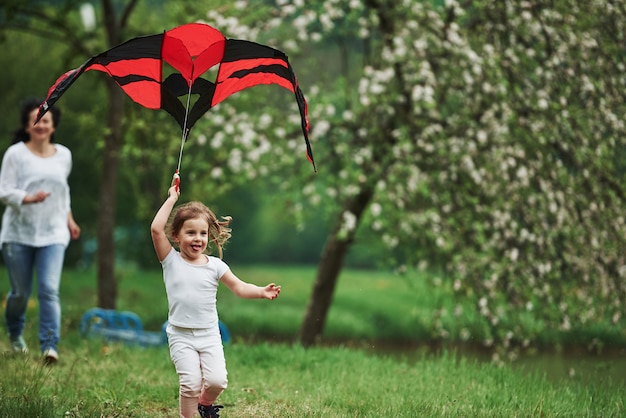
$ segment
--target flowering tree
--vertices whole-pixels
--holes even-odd
[[[330,188],[332,200],[343,202],[335,229],[328,242],[300,338],[306,346],[319,336],[342,255],[362,221],[378,232],[390,249],[398,248],[407,262],[418,263],[431,259],[443,264],[459,295],[473,299],[490,329],[479,337],[486,343],[529,344],[538,331],[566,331],[575,325],[609,317],[618,328],[626,290],[622,277],[624,230],[621,150],[625,126],[620,117],[624,109],[624,66],[623,9],[607,1],[580,5],[575,2],[464,2],[446,1],[444,7],[431,7],[429,3],[367,1],[363,4],[328,2],[317,22],[346,21],[344,12],[360,13],[361,35],[375,40],[359,84],[359,96],[349,115],[330,122],[334,155],[343,155],[335,186]],[[537,328],[527,326],[530,318]]]
[[[622,117],[625,109],[625,5],[608,0],[547,2],[469,1],[424,2],[379,0],[325,1],[311,5],[299,0],[278,0],[272,16],[247,27],[239,20],[210,12],[207,19],[231,37],[272,37],[269,42],[289,52],[298,74],[308,60],[315,59],[313,85],[302,86],[311,104],[312,138],[321,175],[313,176],[298,172],[302,180],[283,183],[287,188],[311,181],[298,190],[302,199],[336,217],[322,254],[313,291],[299,337],[304,346],[314,344],[321,335],[345,255],[360,231],[372,230],[389,251],[380,257],[395,257],[399,264],[442,267],[461,300],[471,303],[484,319],[483,330],[449,330],[440,324],[436,334],[444,338],[476,338],[489,345],[522,346],[536,341],[545,331],[564,332],[586,323],[613,323],[616,330],[624,329],[622,314],[626,292],[622,253],[626,231],[624,219],[623,153],[626,131]],[[245,113],[233,113],[232,133],[214,135],[212,142],[234,141],[213,169],[217,178],[234,171],[250,177],[290,165],[301,152],[298,136],[272,124],[276,117],[268,109],[256,123]],[[247,2],[240,1],[230,12],[241,15]],[[323,50],[324,56],[308,53]]]

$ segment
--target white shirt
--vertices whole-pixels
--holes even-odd
[[[164,271],[163,275],[169,307],[168,322],[172,325],[184,328],[218,328],[218,315],[216,307],[217,291],[220,279],[229,269],[228,265],[217,257],[207,256],[207,263],[202,265],[193,265],[186,262],[179,253],[173,247],[161,263]]]
[[[37,247],[59,244],[67,246],[70,240],[70,233],[68,225],[68,217],[70,210],[70,192],[67,180],[72,169],[72,155],[68,148],[59,144],[53,144],[57,152],[50,157],[42,158],[32,153],[22,141],[9,147],[3,156],[0,174],[0,201],[6,205],[2,220],[2,227],[0,231],[0,243],[11,242]],[[24,204],[21,202],[27,194],[33,194],[39,191],[51,193],[43,202]]]

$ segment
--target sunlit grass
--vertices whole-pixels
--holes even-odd
[[[428,341],[435,337],[432,312],[437,311],[448,326],[467,327],[478,326],[473,317],[454,318],[454,302],[444,286],[433,287],[427,277],[414,272],[401,277],[392,273],[348,270],[342,273],[329,314],[324,340],[334,342],[332,347],[314,347],[306,350],[294,343],[309,299],[315,275],[315,268],[303,266],[231,267],[244,280],[260,284],[272,281],[282,285],[281,297],[274,301],[238,299],[226,289],[220,289],[218,306],[221,318],[229,328],[234,340],[226,348],[230,384],[220,401],[225,405],[223,417],[297,417],[540,416],[620,416],[624,414],[624,379],[610,380],[610,370],[598,370],[591,381],[581,372],[555,382],[538,372],[519,371],[455,355],[449,350],[440,356],[416,348],[412,355],[371,355],[369,348],[381,345],[400,346],[406,342]],[[62,281],[63,335],[60,347],[61,361],[52,368],[43,367],[38,359],[36,300],[31,301],[25,336],[32,350],[26,357],[9,354],[8,338],[0,339],[0,417],[169,417],[177,415],[178,382],[166,347],[139,348],[83,338],[78,331],[82,315],[97,304],[95,273],[66,270]],[[136,312],[147,330],[158,331],[167,317],[167,305],[161,273],[121,269],[119,273],[118,310]],[[8,287],[5,270],[0,270],[0,292],[4,298]]]
[[[625,412],[623,383],[598,387],[574,380],[556,384],[538,376],[523,375],[510,369],[460,358],[451,353],[410,362],[370,355],[341,347],[304,349],[296,345],[263,343],[251,345],[236,343],[225,346],[229,372],[229,386],[220,399],[224,417],[375,417],[382,416],[405,417],[432,416],[588,416],[619,417]],[[1,359],[3,372],[0,377],[0,416],[59,417],[169,417],[177,415],[177,379],[165,347],[144,349],[114,344],[105,347],[96,340],[80,340],[64,351],[62,359],[55,367],[42,367],[35,356],[4,355]]]

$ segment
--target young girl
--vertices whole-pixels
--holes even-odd
[[[169,237],[166,233],[167,222],[180,194],[176,185],[168,189],[168,197],[155,216],[151,226],[151,234],[157,256],[162,265],[169,308],[167,332],[171,358],[179,376],[180,392],[180,417],[191,418],[197,410],[202,418],[218,416],[220,405],[213,404],[227,386],[227,375],[224,353],[218,326],[218,314],[216,308],[216,294],[219,281],[225,284],[233,293],[242,298],[262,298],[273,300],[279,296],[281,288],[273,283],[263,287],[244,282],[234,275],[222,260],[222,247],[230,237],[230,217],[219,219],[201,202],[190,202],[177,208],[169,228]],[[217,248],[220,258],[205,255],[209,242]],[[178,246],[179,252],[172,247],[169,238]]]

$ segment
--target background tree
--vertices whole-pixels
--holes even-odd
[[[379,62],[361,81],[379,123],[366,131],[372,137],[394,131],[401,141],[387,143],[383,150],[372,147],[371,162],[386,161],[376,181],[377,192],[371,207],[375,228],[379,221],[383,238],[391,247],[412,249],[403,254],[406,261],[440,260],[463,298],[475,300],[476,308],[486,320],[486,329],[463,333],[488,343],[529,345],[547,331],[567,331],[578,324],[609,319],[618,327],[625,293],[619,272],[624,233],[623,210],[622,165],[614,157],[625,132],[616,115],[623,109],[623,90],[611,88],[623,81],[618,50],[624,47],[620,17],[609,3],[579,7],[564,1],[557,7],[539,3],[513,5],[500,2],[466,2],[464,8],[450,0],[443,9],[422,4],[403,9],[392,2],[365,2],[383,42]],[[315,324],[323,315],[314,294],[303,328],[302,341],[310,344],[320,333]],[[358,225],[362,213],[343,206],[344,223],[336,231]],[[316,287],[322,288],[330,279],[319,275]],[[439,336],[447,338],[452,330],[438,329]],[[367,166],[355,173],[378,173]],[[529,328],[529,323],[542,323],[542,329]]]
[[[324,54],[316,55],[316,77],[303,87],[311,105],[312,138],[321,174],[297,191],[293,202],[308,201],[315,211],[334,214],[334,222],[321,257],[314,289],[301,329],[300,340],[307,347],[321,338],[336,283],[348,250],[356,240],[369,239],[388,250],[375,255],[402,268],[416,266],[444,273],[432,283],[455,287],[461,301],[470,301],[484,320],[484,327],[475,330],[445,329],[435,320],[433,338],[474,339],[487,345],[518,346],[547,342],[548,331],[567,332],[584,323],[613,323],[617,333],[623,326],[623,305],[626,292],[622,275],[624,239],[622,150],[626,131],[620,116],[624,109],[624,37],[624,6],[607,0],[581,4],[573,1],[553,2],[403,2],[366,0],[307,4],[297,1],[279,1],[274,17],[254,26],[239,25],[234,29],[257,35],[259,30],[298,58],[296,69],[302,68],[303,56],[324,49]],[[284,150],[272,149],[273,161],[292,154],[288,140]],[[434,317],[471,314],[459,308],[455,312],[433,311]],[[258,148],[259,136],[248,135],[249,153]],[[235,136],[246,136],[246,130],[234,126]],[[286,22],[293,26],[290,31],[276,22]],[[269,169],[256,163],[253,172]],[[298,188],[298,180],[282,184]],[[306,209],[304,204],[295,203],[293,209]],[[274,136],[284,134],[274,127]]]
[[[90,72],[82,77],[77,85],[68,91],[60,104],[65,116],[59,132],[61,140],[72,148],[74,155],[74,168],[70,182],[74,193],[73,209],[81,221],[83,232],[80,242],[72,242],[65,261],[72,266],[89,267],[95,259],[98,274],[98,306],[114,307],[120,270],[136,265],[142,268],[158,268],[146,228],[163,197],[162,192],[176,166],[181,134],[168,114],[145,109],[129,100],[105,74]],[[0,23],[5,41],[3,58],[7,74],[2,102],[8,110],[0,122],[8,139],[17,119],[17,104],[27,95],[42,96],[58,75],[81,64],[88,57],[109,47],[115,36],[122,40],[160,31],[207,16],[204,9],[200,14],[197,2],[151,0],[139,3],[114,1],[102,3],[95,9],[88,3],[70,1],[42,2],[6,2],[0,10]],[[242,94],[241,98],[215,112],[211,111],[197,126],[185,146],[183,171],[184,191],[195,198],[213,202],[217,210],[221,208],[236,216],[237,235],[231,242],[231,260],[266,261],[269,254],[279,260],[316,262],[316,253],[309,253],[310,242],[295,239],[290,224],[281,223],[280,228],[270,226],[269,220],[275,215],[274,202],[263,195],[262,182],[252,186],[250,176],[239,170],[223,182],[211,175],[226,163],[227,152],[217,147],[213,150],[203,144],[217,132],[226,133],[222,125],[229,125],[229,113],[246,112],[250,95]],[[253,203],[257,210],[249,211],[241,200]],[[311,228],[319,242],[324,230]],[[260,246],[248,246],[249,237],[255,237]],[[84,10],[93,12],[87,24],[83,17]],[[262,20],[264,6],[253,9]],[[118,35],[114,35],[116,23],[124,27]],[[119,95],[112,109],[110,94]],[[299,136],[299,125],[293,124],[295,136]],[[219,3],[209,1],[202,4],[203,8]],[[112,119],[119,127],[112,129],[108,126]],[[260,234],[258,225],[268,225]],[[276,97],[271,88],[263,91]],[[259,108],[260,100],[251,104]],[[282,236],[291,237],[288,243]]]
[[[145,109],[123,96],[123,140],[118,146],[116,180],[102,174],[105,145],[104,137],[112,131],[107,126],[107,108],[109,104],[105,82],[111,81],[106,75],[91,71],[82,77],[77,85],[68,91],[60,104],[65,116],[59,132],[60,140],[71,146],[74,154],[74,168],[70,181],[74,194],[73,209],[81,221],[83,232],[80,240],[69,247],[66,262],[70,267],[89,268],[94,261],[106,259],[105,269],[113,269],[114,285],[104,290],[114,302],[117,282],[128,267],[157,268],[149,236],[145,230],[162,199],[162,191],[176,166],[180,142],[180,132],[168,114]],[[0,80],[4,93],[0,101],[7,110],[0,120],[0,126],[8,141],[17,119],[17,104],[27,96],[42,96],[58,75],[81,64],[89,56],[106,48],[101,8],[93,9],[93,19],[89,31],[81,20],[81,11],[89,5],[73,2],[32,2],[8,2],[0,9],[4,40],[2,60],[7,76]],[[225,134],[224,124],[230,125],[228,112],[243,112],[250,109],[247,98],[256,96],[243,94],[229,105],[208,113],[192,133],[185,147],[183,170],[184,191],[234,215],[237,233],[230,245],[229,259],[250,262],[281,260],[316,263],[316,252],[310,252],[310,239],[298,241],[289,222],[273,227],[268,221],[280,211],[263,190],[265,183],[253,184],[248,175],[234,173],[225,181],[216,179],[212,174],[225,164],[226,150],[204,146],[217,133]],[[204,2],[201,7],[196,2],[151,0],[137,4],[138,9],[123,38],[158,32],[185,23],[206,17],[206,9],[197,10],[219,2]],[[65,37],[55,38],[54,34],[63,30],[56,27],[48,28],[43,20],[35,22],[26,14],[31,12],[48,16],[49,23],[56,20],[79,40],[66,43]],[[101,181],[115,181],[115,199],[100,198],[98,194]],[[104,210],[115,213],[115,226],[101,227],[95,214]],[[115,249],[114,253],[103,256],[96,251],[104,251],[98,240],[98,233],[110,235],[108,247]],[[259,99],[265,94],[292,103],[293,99],[275,92],[279,87],[260,89]],[[323,228],[308,228],[318,243],[323,238]],[[119,16],[125,3],[113,2],[114,11]],[[78,50],[71,45],[82,41],[89,51]],[[99,205],[100,199],[109,201],[108,209]],[[247,245],[252,237],[261,244],[257,246]],[[264,7],[255,7],[261,21]],[[294,125],[294,138],[299,136],[299,125]],[[257,100],[252,105],[258,108],[261,101]],[[247,210],[251,203],[255,210]]]

